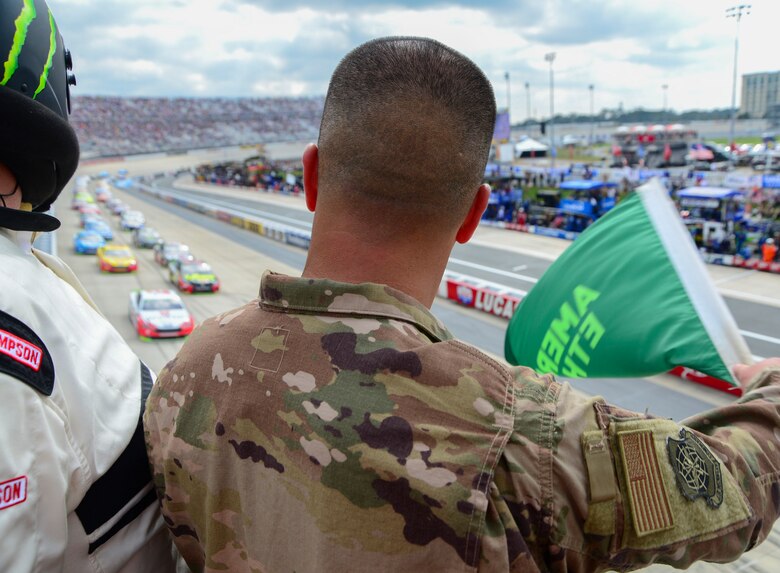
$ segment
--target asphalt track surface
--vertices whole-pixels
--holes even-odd
[[[256,296],[262,271],[267,268],[289,273],[301,272],[306,255],[305,251],[276,242],[186,209],[150,197],[137,191],[113,191],[116,195],[145,213],[148,224],[157,228],[166,238],[189,243],[195,254],[210,262],[222,280],[222,292],[213,294],[182,296],[197,321],[240,305]],[[63,223],[58,235],[59,254],[72,267],[103,312],[143,360],[157,371],[181,348],[182,340],[139,340],[127,317],[128,293],[135,288],[169,288],[164,270],[154,263],[150,251],[136,250],[139,261],[139,273],[110,275],[99,273],[94,257],[73,255],[72,236],[78,229],[78,218],[68,209],[69,195],[66,191],[56,206]],[[586,393],[603,395],[610,401],[624,407],[678,420],[734,400],[723,393],[663,375],[647,379],[597,379],[573,381],[573,385]],[[448,268],[526,291],[550,264],[550,257],[539,257],[482,244],[457,246]],[[505,321],[443,300],[436,300],[433,310],[456,336],[496,355],[502,355]],[[780,306],[726,297],[741,329],[759,336],[746,339],[753,353],[760,356],[780,355]],[[302,228],[310,227],[311,215],[303,209],[267,201],[260,203],[255,198],[239,199],[188,189],[185,193],[227,203],[226,207],[256,214]],[[698,564],[689,570],[699,573],[714,571],[780,571],[780,530],[776,529],[764,544],[731,565]],[[107,215],[120,241],[130,242],[129,234],[118,231],[117,219]],[[647,570],[662,571],[672,570],[664,566],[653,566]],[[163,186],[173,188],[168,180]]]

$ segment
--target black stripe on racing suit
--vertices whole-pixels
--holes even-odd
[[[129,443],[108,471],[94,482],[75,511],[87,534],[89,535],[112,519],[134,498],[151,484],[152,479],[145,445],[142,422],[142,416],[147,398],[153,383],[151,373],[145,364],[141,363],[141,405],[138,423]],[[155,488],[151,489],[126,511],[110,530],[89,545],[89,554],[91,554],[125,526],[131,522],[156,500]]]

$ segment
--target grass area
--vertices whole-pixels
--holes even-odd
[[[559,151],[556,161],[559,163],[562,161],[572,163],[585,163],[592,164],[610,160],[610,155],[606,150],[602,153],[598,155],[592,155],[584,154],[575,149],[573,155],[569,155],[568,150]]]
[[[755,136],[750,137],[735,137],[735,141],[738,145],[745,144],[756,145],[754,144],[762,143],[761,137]],[[721,145],[728,145],[728,140],[727,136],[722,138],[713,138],[709,140]]]

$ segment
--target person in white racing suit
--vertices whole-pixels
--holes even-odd
[[[154,377],[99,312],[68,267],[57,258],[31,249],[33,233],[59,228],[59,221],[45,212],[71,178],[78,164],[79,146],[69,122],[69,85],[74,85],[70,59],[45,0],[0,0],[0,141],[0,570],[4,573],[47,572],[101,573],[168,572],[176,570],[171,541],[160,515],[145,450],[141,414]]]

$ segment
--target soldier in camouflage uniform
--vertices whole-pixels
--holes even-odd
[[[265,272],[257,300],[205,321],[163,371],[148,403],[145,419],[148,445],[165,519],[192,571],[584,571],[638,568],[655,561],[686,568],[693,560],[728,561],[765,539],[780,510],[780,359],[737,371],[742,379],[753,378],[752,389],[741,401],[679,424],[616,408],[524,367],[512,368],[455,339],[429,311],[453,243],[469,240],[487,203],[489,188],[480,184],[494,124],[495,104],[489,82],[473,63],[447,47],[426,39],[392,38],[369,42],[350,53],[335,71],[327,97],[318,146],[308,146],[303,159],[307,206],[315,212],[311,249],[302,279]]]

